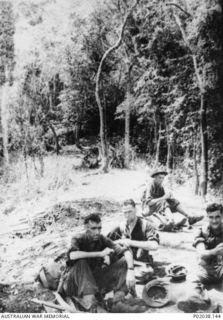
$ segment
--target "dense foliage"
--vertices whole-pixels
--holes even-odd
[[[129,135],[129,150],[148,159],[154,159],[156,166],[160,163],[172,169],[186,162],[189,174],[193,175],[198,166],[197,176],[201,175],[202,151],[202,135],[207,134],[207,141],[209,180],[212,186],[222,182],[223,176],[222,141],[223,131],[223,94],[221,89],[223,74],[222,38],[222,2],[215,0],[202,1],[180,0],[176,4],[158,0],[150,1],[140,0],[129,16],[123,32],[121,45],[105,59],[102,69],[99,94],[105,113],[106,137],[110,145],[116,148],[116,152],[125,156],[123,140]],[[0,69],[2,70],[6,56],[5,51],[10,55],[10,47],[15,45],[16,51],[14,76],[15,80],[7,102],[10,113],[8,150],[32,156],[42,156],[50,151],[60,152],[64,145],[76,143],[80,148],[82,138],[99,138],[100,121],[98,108],[95,97],[95,85],[98,68],[103,55],[118,39],[124,18],[134,2],[121,0],[104,1],[87,15],[78,13],[74,1],[66,1],[66,5],[61,1],[16,1],[13,8],[14,12],[15,44],[11,42],[4,49],[4,39],[10,18],[0,21]],[[202,98],[205,106],[206,127],[201,134],[201,102]],[[4,1],[0,1],[1,16],[4,12]],[[202,90],[198,79],[202,79]],[[130,115],[128,121],[126,109]]]

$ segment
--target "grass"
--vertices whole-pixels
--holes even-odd
[[[26,166],[23,158],[19,158],[17,162],[13,163],[10,168],[4,175],[1,180],[1,186],[0,184],[1,191],[8,194],[12,196],[16,194],[18,198],[22,198],[27,200],[36,197],[38,198],[44,194],[51,192],[56,192],[62,189],[65,190],[71,186],[75,183],[75,178],[74,161],[71,157],[65,156],[48,156],[44,158],[44,171],[41,177],[40,170],[40,163],[38,159],[34,159],[30,158],[27,161],[27,166]]]
[[[0,206],[2,213],[10,213],[18,206],[22,207],[29,202],[30,203],[40,207],[40,203],[44,201],[55,202],[61,199],[68,200],[87,198],[111,198],[121,200],[128,198],[133,198],[140,203],[140,198],[146,181],[149,177],[150,168],[146,165],[145,160],[136,160],[132,166],[132,170],[120,169],[113,169],[107,174],[96,174],[97,170],[76,169],[81,165],[81,159],[80,155],[49,155],[44,158],[44,170],[41,177],[41,165],[39,159],[28,158],[25,164],[23,157],[19,157],[11,164],[9,169],[2,175],[0,183],[0,189],[2,197],[0,197]],[[176,190],[181,190],[185,185],[176,184],[174,175],[170,182],[167,178],[167,183]],[[191,181],[187,180],[187,188],[191,197]]]

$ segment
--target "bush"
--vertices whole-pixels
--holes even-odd
[[[125,146],[124,139],[120,139],[122,140],[114,141],[113,139],[113,146],[112,143],[109,147],[109,156],[111,160],[110,161],[110,166],[113,168],[125,168]],[[136,159],[136,155],[135,148],[131,146],[130,147],[130,163],[134,161]]]

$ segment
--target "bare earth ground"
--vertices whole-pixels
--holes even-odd
[[[0,311],[11,312],[41,312],[43,309],[29,301],[34,297],[44,300],[54,300],[51,292],[42,288],[34,283],[34,279],[42,265],[51,259],[55,258],[61,253],[65,252],[72,234],[81,228],[83,217],[92,212],[98,212],[102,213],[105,234],[123,218],[119,208],[124,199],[132,197],[139,205],[147,174],[144,168],[133,171],[121,170],[113,170],[108,174],[96,174],[96,171],[70,171],[69,184],[58,184],[57,188],[48,188],[47,192],[41,192],[41,181],[38,194],[27,193],[15,186],[15,195],[20,192],[21,198],[12,197],[8,203],[2,201],[1,210],[2,214],[0,218],[1,227],[0,232],[0,261],[1,271],[0,276]],[[190,279],[196,268],[196,261],[195,252],[192,246],[193,233],[199,225],[190,230],[186,228],[178,233],[160,233],[161,243],[159,250],[154,255],[157,276],[166,277],[166,269],[171,263],[184,265],[188,268],[189,274],[187,282],[175,284],[171,282],[171,302],[166,307],[156,310],[148,308],[148,312],[180,312],[177,308],[175,303],[177,298],[184,295],[190,288]],[[188,185],[174,187],[174,193],[188,211],[199,214],[204,212],[204,204],[199,197],[194,196]],[[138,295],[141,295],[142,287],[137,287]],[[5,286],[1,284],[10,284]]]

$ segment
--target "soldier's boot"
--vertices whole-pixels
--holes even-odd
[[[196,312],[199,310],[207,310],[210,306],[211,303],[209,298],[207,294],[207,290],[205,290],[203,286],[200,282],[196,282],[195,285],[194,289],[191,295],[185,299],[181,300],[178,300],[177,305],[178,308],[186,313],[191,313]]]
[[[189,226],[191,226],[196,223],[202,220],[204,217],[205,216],[201,215],[199,216],[190,216],[188,219]]]
[[[111,312],[114,313],[142,313],[146,311],[147,309],[147,307],[146,306],[138,305],[128,305],[128,303],[126,302],[121,301],[114,303],[111,309]]]

